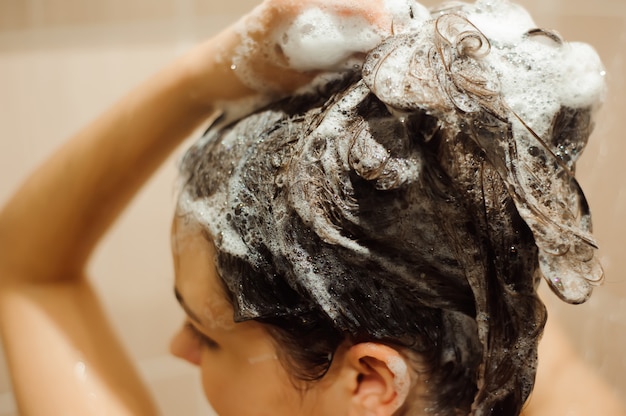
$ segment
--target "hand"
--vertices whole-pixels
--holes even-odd
[[[391,14],[384,0],[338,0],[267,0],[221,35],[219,58],[236,76],[240,82],[251,90],[267,94],[288,93],[309,82],[321,71],[339,71],[354,64],[354,59],[358,59],[391,33]]]
[[[259,79],[263,85],[279,91],[291,90],[311,80],[320,70],[333,71],[341,70],[351,65],[350,60],[369,51],[387,36],[391,18],[383,0],[348,1],[318,0],[301,1],[293,0],[267,0],[243,20],[242,45],[232,58],[244,82],[250,84]]]

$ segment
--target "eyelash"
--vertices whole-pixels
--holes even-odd
[[[185,324],[185,328],[191,332],[192,336],[200,342],[205,346],[210,349],[215,350],[219,349],[219,345],[215,341],[204,334],[195,327],[190,321]]]

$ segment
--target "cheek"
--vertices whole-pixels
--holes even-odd
[[[234,358],[225,353],[219,357],[213,357],[210,352],[204,352],[201,369],[204,392],[207,398],[217,413],[221,416],[306,416],[310,413],[303,413],[300,404],[300,395],[290,382],[286,380],[284,371],[276,359],[263,357],[248,359]]]
[[[249,412],[247,408],[254,400],[250,397],[251,389],[255,388],[247,383],[247,374],[238,366],[231,365],[228,358],[223,356],[218,358],[210,356],[210,352],[204,351],[202,358],[202,363],[200,367],[203,389],[206,397],[216,412],[221,416],[239,416],[248,415],[253,416],[254,414]]]

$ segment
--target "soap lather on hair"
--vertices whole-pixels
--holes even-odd
[[[605,95],[604,70],[596,52],[585,44],[564,42],[556,32],[539,29],[523,8],[503,0],[480,0],[473,4],[454,3],[430,11],[411,1],[387,1],[394,14],[392,35],[386,38],[357,20],[347,27],[333,27],[332,9],[309,9],[275,40],[291,64],[315,67],[308,59],[329,59],[326,66],[336,72],[345,56],[371,49],[356,68],[352,62],[338,75],[326,75],[309,87],[238,120],[215,125],[186,155],[182,165],[184,182],[178,211],[195,216],[214,238],[221,277],[232,298],[237,320],[256,319],[289,328],[292,334],[314,322],[324,322],[330,332],[360,340],[383,340],[412,349],[421,356],[438,357],[430,370],[435,407],[443,409],[446,403],[482,416],[495,408],[519,410],[531,392],[536,368],[536,346],[547,316],[535,290],[542,275],[559,298],[571,303],[584,302],[603,277],[591,231],[590,210],[574,174],[575,164],[593,128],[592,115]],[[321,23],[332,36],[323,42]]]

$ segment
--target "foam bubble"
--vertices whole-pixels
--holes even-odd
[[[409,0],[385,0],[384,2],[386,11],[392,16],[392,25],[391,30],[394,35],[411,32],[415,30],[422,22],[430,19],[430,12],[426,7],[415,1]]]
[[[602,99],[605,91],[604,70],[597,53],[588,45],[580,43],[567,43],[559,39],[559,35],[554,32],[539,32],[535,35],[528,35],[537,26],[528,13],[522,7],[504,0],[480,0],[472,7],[467,7],[467,17],[492,43],[492,52],[485,58],[485,62],[500,78],[502,94],[508,105],[516,111],[528,123],[542,133],[547,131],[552,115],[562,106],[580,108],[597,105]]]
[[[397,394],[398,405],[401,405],[408,395],[411,387],[411,382],[409,374],[409,370],[405,359],[399,356],[392,356],[387,358],[387,366],[394,376],[394,383]]]
[[[233,57],[231,68],[244,84],[260,92],[274,92],[281,89],[270,79],[260,79],[246,58],[259,48],[265,48],[265,58],[278,63],[284,59],[290,68],[301,71],[339,71],[351,69],[361,64],[362,60],[359,55],[368,52],[390,35],[413,31],[419,22],[429,19],[430,13],[427,8],[412,0],[385,0],[383,4],[386,13],[390,16],[391,27],[381,27],[380,22],[370,21],[371,16],[356,13],[352,15],[345,13],[346,5],[341,9],[330,3],[306,7],[290,21],[276,27],[272,28],[272,36],[261,46],[251,36],[252,32],[265,31],[262,18],[267,12],[266,5],[261,4],[235,29],[243,41]],[[362,6],[355,2],[353,9],[360,9]]]
[[[497,0],[479,0],[472,6],[466,6],[465,9],[469,20],[486,35],[490,39],[499,44],[516,44],[527,30],[536,26],[530,14],[521,6],[507,1]]]
[[[290,67],[299,70],[335,70],[339,68],[353,55],[359,52],[366,52],[370,50],[383,40],[383,34],[362,17],[340,17],[331,11],[318,8],[310,8],[299,15],[286,30],[278,32],[275,41],[281,47],[289,62]]]
[[[413,31],[421,22],[427,20],[430,16],[428,9],[413,0],[385,0],[384,5],[385,10],[391,17],[391,27],[380,27],[373,24],[364,17],[359,15],[347,16],[329,7],[313,7],[306,9],[284,30],[276,31],[275,41],[287,58],[291,67],[298,70],[334,70],[346,68],[350,68],[352,60],[355,54],[368,52],[376,46],[385,38],[391,34],[399,34]]]

